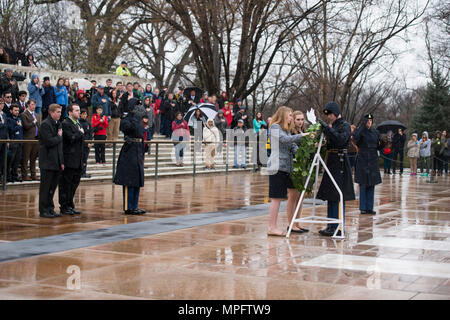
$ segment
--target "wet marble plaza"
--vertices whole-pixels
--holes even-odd
[[[38,218],[38,187],[11,187],[0,196],[0,299],[404,299],[450,299],[450,176],[437,177],[439,183],[427,183],[428,177],[384,176],[382,185],[376,186],[375,203],[376,216],[360,215],[357,200],[346,203],[346,239],[342,241],[320,236],[317,232],[322,226],[305,225],[311,232],[303,234],[293,234],[288,238],[266,236],[268,209],[268,177],[257,173],[168,178],[157,181],[148,180],[142,190],[139,206],[149,212],[142,216],[123,216],[122,211],[122,188],[109,183],[83,183],[77,191],[75,203],[82,214],[54,219]],[[287,228],[286,213],[282,211],[279,218],[279,227]],[[317,206],[317,215],[325,215],[326,205]],[[11,254],[24,249],[19,258]],[[303,210],[304,215],[312,213],[310,207]],[[76,242],[76,249],[66,249]]]

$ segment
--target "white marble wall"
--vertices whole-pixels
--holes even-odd
[[[106,79],[112,79],[114,86],[116,82],[121,81],[124,83],[129,82],[139,82],[144,88],[146,83],[150,83],[153,87],[155,82],[150,80],[134,77],[117,76],[116,74],[87,74],[77,73],[65,71],[53,70],[42,68],[37,68],[20,66],[16,65],[0,64],[0,69],[3,73],[9,66],[13,71],[21,73],[25,75],[26,79],[22,82],[18,82],[20,90],[27,90],[27,86],[30,81],[32,74],[38,74],[41,81],[45,76],[50,77],[50,81],[53,86],[57,83],[58,78],[67,78],[70,80],[83,78],[87,78],[90,80],[96,80],[98,85],[106,85]]]

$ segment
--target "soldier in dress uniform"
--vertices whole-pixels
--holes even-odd
[[[343,194],[343,208],[342,217],[345,217],[345,201],[355,199],[355,195],[353,186],[351,165],[347,153],[347,149],[350,142],[351,130],[350,126],[342,117],[339,105],[335,102],[329,102],[325,105],[324,112],[331,124],[329,125],[319,118],[318,121],[322,125],[324,134],[327,140],[327,150],[326,163],[330,172]],[[339,194],[329,176],[325,171],[318,193],[317,198],[328,201],[328,218],[339,219],[339,205],[340,199]],[[318,231],[322,236],[332,236],[336,232],[336,236],[341,236],[341,230],[336,231],[338,223],[328,224],[326,229]]]
[[[114,179],[114,183],[123,186],[123,209],[125,214],[137,215],[146,213],[146,211],[138,208],[138,204],[140,188],[144,186],[143,150],[143,139],[144,129],[142,125],[142,119],[134,112],[136,108],[132,108],[122,120],[120,124],[120,129],[124,134],[125,142],[122,147],[118,159],[117,168]]]
[[[382,183],[378,165],[378,156],[377,149],[380,149],[381,145],[380,134],[373,126],[373,115],[369,113],[364,116],[361,124],[357,130],[353,133],[353,138],[357,145],[359,150],[356,162],[355,175],[355,182],[360,185],[360,208],[361,214],[377,214],[373,211],[374,201],[374,195],[375,185]]]

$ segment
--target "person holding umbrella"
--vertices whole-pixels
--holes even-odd
[[[380,145],[380,136],[378,131],[373,126],[373,115],[369,113],[364,116],[361,125],[353,134],[353,139],[358,147],[358,155],[356,160],[355,173],[355,182],[360,185],[360,204],[359,206],[361,214],[377,214],[373,209],[374,205],[374,195],[375,185],[380,184],[382,181],[378,166],[378,155],[377,150]]]

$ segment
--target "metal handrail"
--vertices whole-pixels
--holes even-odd
[[[226,140],[217,142],[210,142],[199,140],[195,140],[193,139],[189,141],[156,140],[142,141],[142,143],[147,144],[156,144],[155,163],[155,180],[159,179],[158,178],[158,173],[159,145],[164,144],[168,144],[172,145],[180,143],[189,144],[189,145],[201,143],[202,144],[226,144],[225,171],[227,176],[229,172],[229,163],[228,165],[229,157],[228,155],[229,151],[229,143],[235,144],[235,140],[229,141]],[[113,159],[112,178],[113,180],[116,170],[116,152],[117,144],[122,144],[126,142],[126,140],[84,140],[83,142],[87,144],[113,144]],[[7,154],[8,148],[4,148],[4,155],[2,187],[3,191],[7,190],[6,189],[7,181]],[[39,140],[24,140],[4,139],[0,139],[0,144],[5,144],[16,143],[21,144],[30,143],[34,144],[39,143]],[[194,151],[193,160],[193,176],[196,176],[196,166],[197,166],[195,153]],[[256,172],[256,165],[257,164],[253,163],[253,171]],[[250,138],[250,142],[254,142]]]

